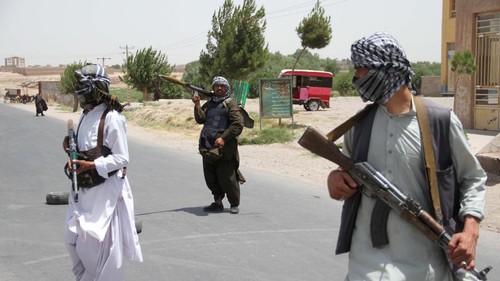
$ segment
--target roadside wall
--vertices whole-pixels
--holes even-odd
[[[58,100],[58,96],[62,95],[62,87],[60,81],[39,81],[38,84],[39,92],[43,93],[42,94],[42,97],[47,101],[56,101]]]
[[[440,76],[422,76],[421,79],[421,89],[420,89],[423,96],[438,97],[442,96],[441,95],[440,88]]]

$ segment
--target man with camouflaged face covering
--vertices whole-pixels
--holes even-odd
[[[415,103],[416,98],[410,80],[412,73],[410,64],[400,44],[390,34],[380,32],[354,42],[351,48],[351,58],[355,68],[353,83],[363,101],[375,102],[368,112],[344,137],[343,153],[356,162],[367,162],[405,194],[409,194],[430,214],[447,229],[454,232],[446,253],[435,243],[426,237],[411,224],[357,184],[347,172],[340,169],[332,171],[328,177],[328,187],[331,198],[344,201],[336,253],[349,253],[348,273],[345,280],[426,280],[431,281],[476,280],[468,271],[465,276],[456,276],[455,268],[470,270],[474,268],[479,225],[484,216],[484,201],[486,176],[478,161],[471,151],[460,122],[456,115],[451,111],[424,99],[423,103],[434,130],[430,136],[436,155],[437,174],[439,182],[436,200],[431,190],[425,168],[421,136]],[[381,233],[388,239],[377,240]],[[450,270],[450,262],[455,266],[454,270]],[[440,208],[434,208],[439,200]]]
[[[126,130],[126,120],[121,114],[121,105],[109,95],[109,88],[110,81],[101,65],[89,64],[74,72],[77,82],[76,93],[83,110],[76,131],[76,142],[78,153],[78,160],[73,160],[77,168],[79,190],[78,195],[78,201],[74,201],[73,190],[69,200],[69,206],[66,217],[65,232],[66,245],[73,264],[73,270],[76,280],[123,280],[123,256],[133,261],[141,262],[143,259],[134,220],[134,202],[131,189],[125,171],[129,158]],[[63,147],[67,148],[67,138],[63,143]],[[68,165],[69,170],[73,165]]]
[[[194,110],[194,116],[197,123],[204,124],[200,134],[199,143],[199,150],[203,160],[203,170],[206,184],[211,191],[215,201],[210,205],[203,208],[205,212],[222,212],[224,209],[222,201],[226,194],[230,205],[230,214],[239,214],[240,194],[240,184],[245,181],[239,170],[239,158],[237,138],[241,133],[243,129],[243,117],[239,111],[239,107],[236,101],[230,97],[230,86],[228,80],[221,76],[215,76],[212,83],[213,94],[203,106],[200,105],[200,97],[197,95],[193,95],[192,100],[195,105]]]

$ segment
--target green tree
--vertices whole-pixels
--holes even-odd
[[[62,92],[66,94],[72,94],[73,96],[74,103],[73,104],[73,112],[77,112],[79,104],[78,102],[78,98],[76,95],[75,90],[77,82],[75,76],[75,71],[81,68],[85,65],[86,65],[86,62],[84,62],[78,61],[80,62],[75,62],[67,66],[66,67],[61,75],[61,80]]]
[[[353,95],[354,91],[355,90],[353,85],[352,84],[353,71],[352,70],[348,72],[341,72],[334,76],[333,81],[333,89],[337,91],[338,91],[341,96],[348,96]]]
[[[225,0],[224,4],[218,11],[214,12],[212,19],[212,29],[208,33],[208,40],[206,46],[206,51],[202,51],[199,58],[200,66],[199,70],[201,75],[209,79],[216,75],[222,75],[229,79],[243,80],[251,73],[265,64],[268,58],[268,47],[265,41],[264,33],[266,28],[265,11],[263,7],[257,10],[255,0],[244,0],[242,6],[235,6],[231,0]]]
[[[340,70],[340,64],[337,59],[333,59],[327,58],[326,59],[324,63],[324,67],[325,71],[332,72],[330,73],[337,74]]]
[[[166,55],[149,47],[138,51],[134,54],[128,56],[124,70],[124,75],[122,79],[124,82],[133,88],[143,93],[143,101],[149,101],[150,97],[149,93],[155,93],[155,100],[160,99],[162,88],[175,89],[173,85],[164,84],[159,82],[158,78],[158,74],[169,75],[174,67],[169,65]]]
[[[320,1],[318,0],[309,15],[303,19],[299,25],[296,29],[296,31],[301,41],[301,44],[303,48],[301,52],[298,56],[296,61],[292,69],[295,69],[295,67],[302,54],[306,49],[306,48],[317,49],[323,48],[329,44],[332,36],[332,30],[330,22],[331,18],[330,16],[324,16],[325,11],[320,5]]]
[[[199,61],[195,61],[188,63],[185,68],[185,72],[183,76],[183,80],[192,85],[207,89],[211,86],[205,76],[200,75],[200,67],[201,65]],[[189,91],[191,90],[186,90],[187,91],[191,92]]]

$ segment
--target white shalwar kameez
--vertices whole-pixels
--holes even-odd
[[[79,190],[78,202],[74,203],[73,194],[70,195],[69,206],[66,217],[66,245],[73,263],[73,271],[77,281],[116,281],[123,280],[122,265],[123,256],[133,261],[142,262],[142,254],[137,233],[135,227],[133,198],[130,186],[126,175],[122,180],[122,169],[127,166],[129,158],[126,131],[126,122],[123,116],[115,111],[109,111],[105,120],[103,136],[103,145],[111,149],[112,154],[105,157],[100,157],[94,161],[97,170],[100,176],[107,178],[105,182],[97,186]],[[79,151],[87,151],[97,146],[98,130],[100,119],[106,108],[106,104],[100,104],[85,114],[81,114],[77,138],[77,142]],[[116,170],[120,171],[108,178],[108,173]]]
[[[349,256],[348,274],[345,280],[352,281],[364,280],[369,281],[449,281],[458,279],[452,279],[449,266],[443,250],[435,243],[426,238],[423,234],[393,211],[389,213],[387,224],[388,245],[378,248],[372,246],[370,231],[370,222],[375,199],[363,194],[356,219]],[[419,202],[426,211],[431,213],[432,205],[424,174],[424,168],[418,123],[414,106],[409,113],[396,115],[390,114],[384,106],[379,106],[373,125],[367,161],[405,194],[408,194]],[[460,123],[456,116],[452,111],[450,126],[450,146],[460,190],[461,205],[459,217],[469,214],[481,219],[484,217],[484,200],[486,176],[479,163],[471,152]],[[345,136],[343,152],[347,155],[351,155],[352,137],[352,129]],[[470,273],[462,280],[476,280]]]

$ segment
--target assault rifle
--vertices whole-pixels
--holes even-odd
[[[69,118],[67,124],[68,128],[68,148],[67,148],[71,163],[72,177],[71,176],[72,183],[72,187],[74,194],[74,201],[78,203],[78,191],[77,174],[76,169],[77,171],[77,165],[72,160],[76,160],[78,156],[77,147],[75,139],[75,135],[73,127],[73,120]]]
[[[445,230],[441,225],[412,198],[404,194],[394,185],[385,178],[381,173],[376,170],[367,162],[355,163],[341,152],[337,146],[312,127],[308,127],[298,142],[301,146],[318,155],[339,165],[344,171],[348,172],[355,181],[366,190],[375,195],[403,218],[419,229],[426,237],[435,242],[444,250],[446,251],[452,235]],[[489,266],[479,272],[475,268],[470,271],[478,280],[487,280],[486,275],[493,267]]]

